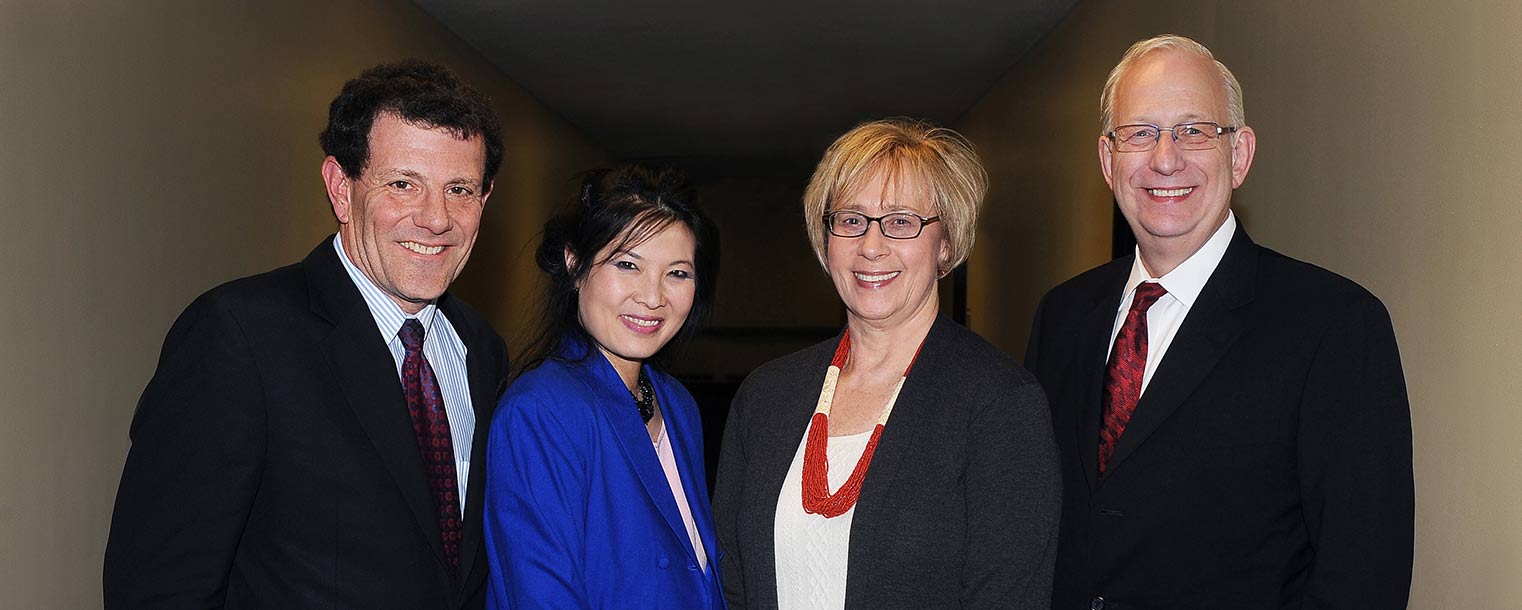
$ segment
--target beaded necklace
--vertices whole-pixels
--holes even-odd
[[[826,374],[820,396],[808,430],[802,472],[802,504],[805,512],[831,518],[839,516],[850,510],[858,500],[863,481],[885,426],[902,388],[923,344],[916,351],[915,356],[894,387],[881,413],[864,450],[847,481],[833,494],[829,493],[827,445],[828,441],[829,417],[838,379],[850,351],[850,332],[847,328],[838,346]]]
[[[649,379],[642,366],[637,381],[638,394],[631,391],[630,393],[634,400],[644,422],[648,424],[654,416],[656,397],[655,392]]]

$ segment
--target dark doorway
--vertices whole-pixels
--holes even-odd
[[[1131,228],[1116,203],[1112,201],[1112,259],[1118,258],[1132,254],[1136,245],[1136,240]]]

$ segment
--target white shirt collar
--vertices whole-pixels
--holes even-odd
[[[1167,274],[1159,278],[1152,277],[1145,269],[1138,248],[1135,252],[1133,265],[1122,296],[1122,307],[1130,301],[1129,297],[1138,285],[1146,281],[1157,281],[1172,296],[1187,307],[1191,307],[1224,255],[1237,226],[1233,212],[1229,210],[1227,219],[1197,251]]]

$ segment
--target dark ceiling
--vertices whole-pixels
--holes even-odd
[[[1076,0],[876,0],[739,2],[674,0],[624,1],[468,0],[414,0],[419,6],[457,33],[520,85],[618,158],[754,158],[815,159],[831,139],[861,120],[902,114],[950,124],[969,108],[1067,13]]]

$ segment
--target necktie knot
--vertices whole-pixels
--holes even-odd
[[[1152,282],[1144,282],[1137,287],[1133,302],[1131,308],[1132,312],[1146,313],[1161,297],[1167,293],[1166,289],[1162,287],[1160,283]]]
[[[416,353],[421,351],[424,338],[424,330],[420,322],[417,319],[413,318],[405,321],[399,333],[404,348],[407,353]]]

